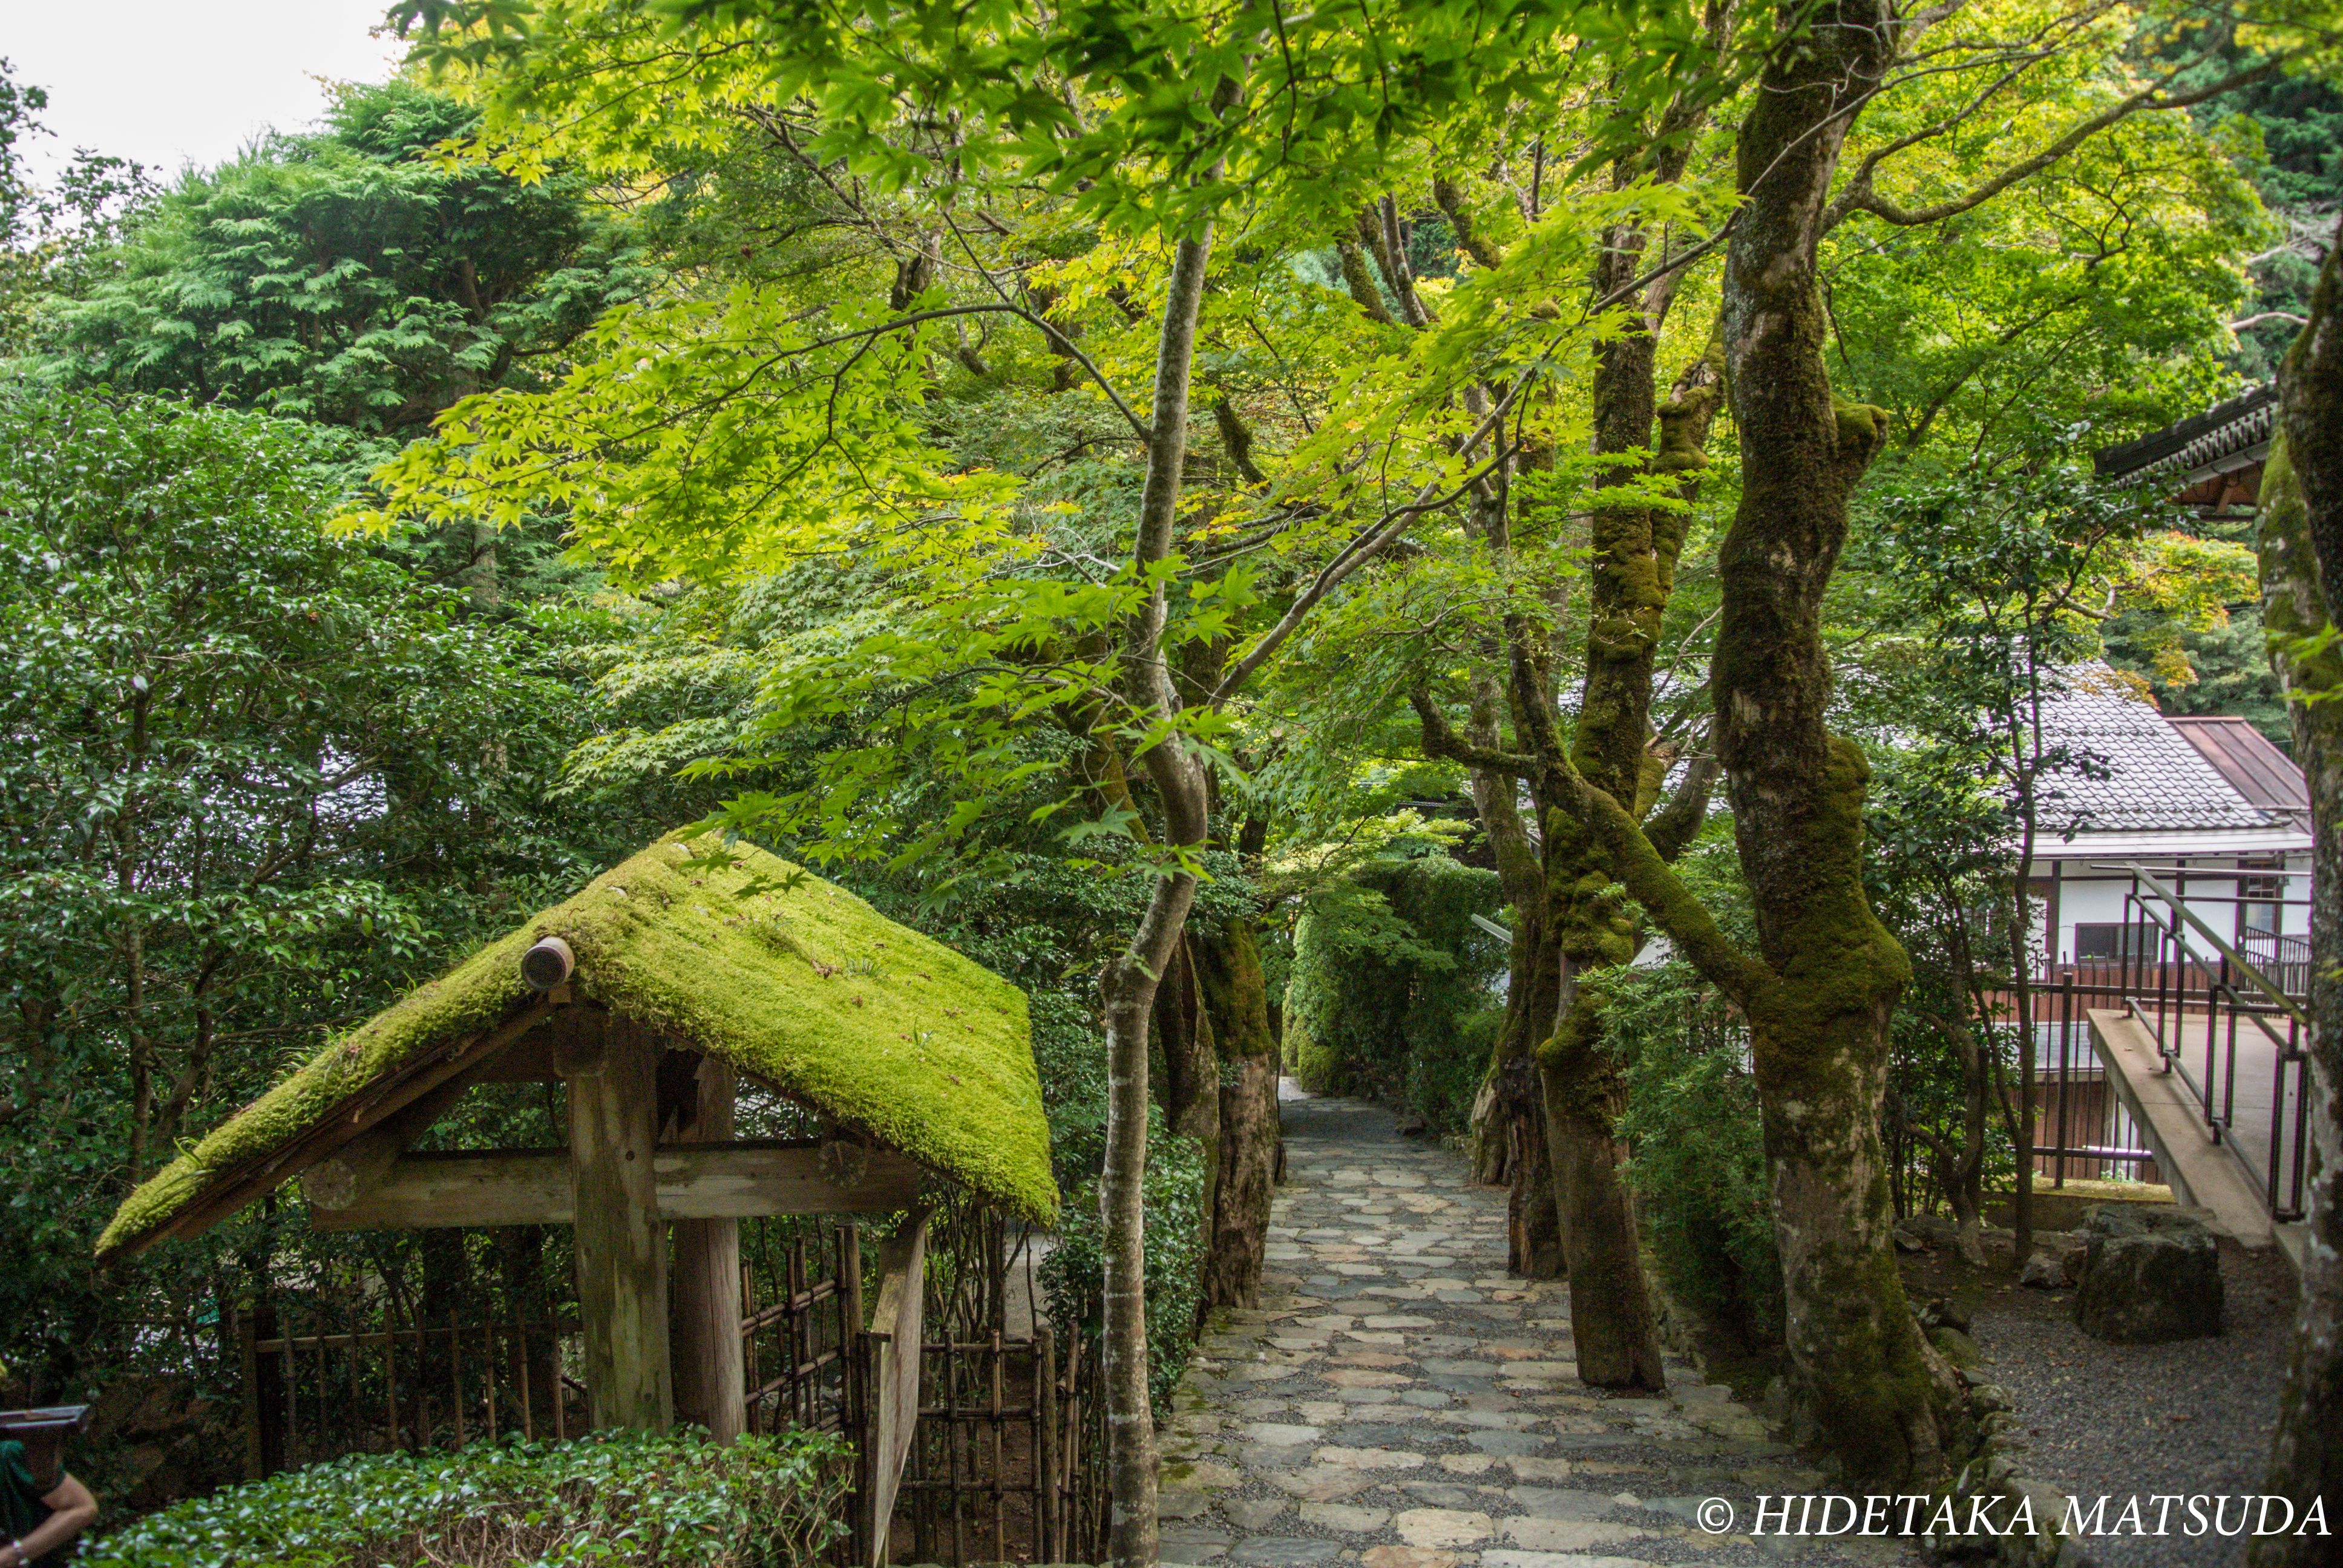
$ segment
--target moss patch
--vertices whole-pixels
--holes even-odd
[[[671,837],[638,854],[344,1037],[228,1121],[126,1199],[97,1244],[101,1259],[163,1229],[221,1172],[287,1146],[354,1091],[384,1074],[497,1024],[531,1000],[518,970],[519,955],[544,936],[563,937],[578,957],[572,985],[579,995],[687,1042],[978,1191],[1002,1207],[1046,1224],[1056,1216],[1049,1136],[1021,991],[946,946],[888,920],[854,895],[759,850],[742,847],[732,869],[690,865],[691,849]],[[793,879],[794,887],[740,899],[744,887]]]

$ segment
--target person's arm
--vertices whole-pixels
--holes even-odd
[[[66,1473],[57,1486],[42,1498],[43,1504],[51,1510],[50,1517],[17,1543],[0,1543],[0,1568],[22,1568],[71,1541],[96,1519],[98,1511],[94,1495],[76,1479]]]

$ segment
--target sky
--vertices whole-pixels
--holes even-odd
[[[186,164],[216,166],[267,129],[298,131],[322,114],[327,100],[320,80],[387,80],[400,47],[393,40],[368,36],[387,10],[387,0],[0,0],[0,55],[12,62],[17,82],[47,87],[50,106],[41,118],[54,133],[28,149],[35,178],[47,179],[76,146],[136,159],[166,179]]]

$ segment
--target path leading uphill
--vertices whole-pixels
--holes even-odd
[[[1182,1382],[1163,1440],[1162,1563],[1230,1568],[1630,1568],[1644,1563],[1904,1563],[1915,1559],[1893,1543],[1747,1537],[1755,1495],[1812,1493],[1820,1478],[1770,1436],[1757,1415],[1671,1355],[1664,1396],[1605,1398],[1576,1382],[1565,1287],[1506,1276],[1503,1192],[1471,1185],[1458,1155],[1399,1135],[1391,1113],[1354,1101],[1310,1097],[1283,1103],[1289,1179],[1275,1199],[1262,1309],[1223,1314]],[[1694,1523],[1704,1501],[1722,1497],[1734,1506],[1742,1529],[1710,1534]]]

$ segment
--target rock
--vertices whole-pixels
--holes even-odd
[[[1906,1251],[1953,1245],[1957,1241],[1958,1228],[1955,1221],[1944,1215],[1922,1214],[1908,1217],[1896,1223],[1895,1233],[1898,1246]]]
[[[1318,1564],[1332,1561],[1342,1548],[1336,1542],[1287,1537],[1257,1537],[1239,1543],[1231,1553],[1233,1561],[1246,1568],[1314,1568]]]
[[[1965,1334],[1969,1333],[1972,1320],[1970,1312],[1948,1298],[1938,1298],[1929,1302],[1918,1310],[1916,1315],[1923,1329],[1950,1328]]]
[[[1424,1464],[1423,1456],[1415,1452],[1378,1448],[1352,1448],[1331,1445],[1318,1450],[1314,1457],[1317,1465],[1360,1470],[1397,1469],[1413,1469]]]
[[[1393,1527],[1406,1544],[1428,1550],[1469,1545],[1488,1538],[1496,1529],[1490,1516],[1484,1513],[1433,1508],[1403,1510],[1393,1517]]]
[[[1221,1513],[1238,1529],[1252,1534],[1266,1530],[1291,1506],[1283,1498],[1227,1499],[1221,1505]]]
[[[2086,1253],[2087,1241],[2083,1236],[2055,1232],[2036,1236],[2036,1248],[2025,1265],[2018,1281],[2021,1285],[2042,1289],[2060,1289],[2073,1286],[2078,1282]]]
[[[1965,1368],[1974,1365],[1980,1357],[1979,1348],[1966,1333],[1948,1326],[1927,1330],[1927,1337],[1936,1349],[1956,1366]]]
[[[2077,1324],[2088,1335],[2113,1342],[2157,1343],[2220,1334],[2223,1322],[2223,1293],[2217,1242],[2199,1218],[2178,1210],[2127,1203],[2099,1205],[2090,1211],[2085,1225],[2086,1250],[2074,1306]]]
[[[1373,1533],[1381,1532],[1391,1519],[1389,1510],[1331,1503],[1305,1503],[1299,1508],[1299,1515],[1304,1523],[1316,1527],[1347,1534]]]
[[[1356,1470],[1312,1466],[1300,1470],[1271,1473],[1267,1478],[1271,1483],[1291,1495],[1307,1502],[1329,1502],[1361,1491],[1374,1483],[1374,1478]]]
[[[1362,1556],[1363,1568],[1453,1568],[1463,1560],[1458,1554],[1413,1547],[1385,1544],[1369,1548]]]
[[[1642,1526],[1603,1523],[1598,1521],[1515,1518],[1505,1522],[1506,1535],[1514,1543],[1530,1551],[1565,1553],[1590,1553],[1607,1548],[1649,1538],[1659,1533]]]

